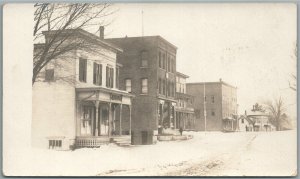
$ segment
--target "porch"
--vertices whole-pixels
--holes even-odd
[[[130,145],[131,127],[131,98],[134,96],[122,91],[110,89],[105,89],[98,87],[100,88],[86,89],[87,88],[80,89],[76,89],[76,138],[75,145],[76,148],[89,147],[98,147],[104,144],[112,142],[119,144],[123,143]]]

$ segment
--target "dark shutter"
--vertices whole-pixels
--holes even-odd
[[[106,70],[106,87],[109,87],[109,78],[110,80],[109,76],[110,72],[109,74],[109,67],[107,65]]]
[[[100,64],[99,67],[99,85],[102,85],[102,64]]]
[[[110,87],[113,88],[114,80],[114,69],[112,67],[110,73],[112,74],[110,75],[111,81]]]
[[[94,61],[93,66],[93,84],[97,84],[97,65]]]
[[[86,82],[87,65],[87,60],[85,59],[80,59],[79,62],[79,81],[84,82]]]
[[[116,71],[116,88],[119,89],[119,68],[117,66]]]

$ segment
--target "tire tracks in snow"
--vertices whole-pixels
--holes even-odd
[[[195,163],[191,163],[188,167],[182,169],[178,169],[174,171],[170,171],[163,174],[165,176],[220,176],[221,171],[227,170],[226,169],[227,164],[240,158],[241,157],[237,157],[237,155],[240,156],[243,152],[244,151],[250,150],[252,142],[256,139],[257,135],[256,133],[255,135],[250,138],[243,146],[244,147],[237,148],[237,150],[236,151],[232,151],[229,153],[222,153],[217,156],[213,157],[210,159],[203,161]]]

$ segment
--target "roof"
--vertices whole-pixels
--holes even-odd
[[[154,36],[143,36],[129,37],[125,36],[127,37],[113,38],[106,38],[105,40],[109,41],[112,40],[129,39],[135,39],[150,38],[156,38],[166,43],[172,47],[177,50],[177,47],[162,37],[158,35]]]
[[[238,88],[234,86],[227,83],[223,81],[220,81],[216,82],[198,82],[186,83],[186,85],[202,85],[206,84],[204,85],[217,84],[221,84],[232,88],[236,88],[236,89]]]
[[[179,72],[176,72],[176,75],[179,76],[186,78],[189,78],[189,76]]]
[[[251,110],[247,111],[247,116],[269,116],[269,115],[263,112],[259,111],[254,111]]]
[[[123,50],[119,47],[111,43],[107,42],[99,37],[93,34],[82,29],[66,29],[62,31],[62,35],[65,34],[70,33],[74,33],[74,36],[77,32],[77,36],[79,34],[84,36],[85,37],[92,39],[90,40],[95,40],[100,44],[104,46],[112,49],[116,51],[122,52]],[[42,32],[45,36],[53,34],[59,30],[52,30],[50,31],[44,31]]]

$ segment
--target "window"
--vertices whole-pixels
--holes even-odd
[[[144,51],[141,53],[141,67],[148,67],[148,52]]]
[[[143,79],[141,80],[142,84],[142,94],[147,94],[148,92],[148,79]]]
[[[93,70],[94,68],[93,75],[93,83],[96,85],[102,85],[102,65],[100,64],[94,63],[94,65]]]
[[[116,88],[119,89],[119,67],[116,67]]]
[[[162,79],[160,77],[158,81],[158,86],[159,94],[162,94]]]
[[[62,146],[62,140],[49,140],[49,149],[55,149],[63,147]]]
[[[205,95],[204,98],[205,103],[207,100]]]
[[[244,123],[244,119],[242,119],[242,123]]]
[[[216,102],[215,101],[215,97],[213,96],[211,96],[212,103]]]
[[[50,81],[48,82],[53,81],[54,81],[54,69],[46,69],[45,72],[45,81]]]
[[[106,87],[111,88],[113,88],[113,86],[114,80],[113,82],[114,76],[114,69],[108,66],[106,68]]]
[[[167,67],[169,73],[171,70],[171,69],[170,56],[169,58],[168,56],[167,61]]]
[[[131,89],[131,84],[132,86],[131,81],[131,79],[126,79],[125,82],[125,90],[128,92],[132,92]]]
[[[161,56],[161,52],[159,52],[159,67],[162,68],[162,61]]]
[[[215,111],[213,109],[211,112],[212,117],[213,116],[215,116]]]
[[[166,69],[166,56],[164,52],[162,56],[163,64],[163,69]]]
[[[79,63],[79,81],[82,82],[86,82],[87,70],[87,60],[85,59],[80,58]]]
[[[201,118],[201,114],[199,109],[198,109],[196,110],[195,111],[195,116],[197,119]]]

